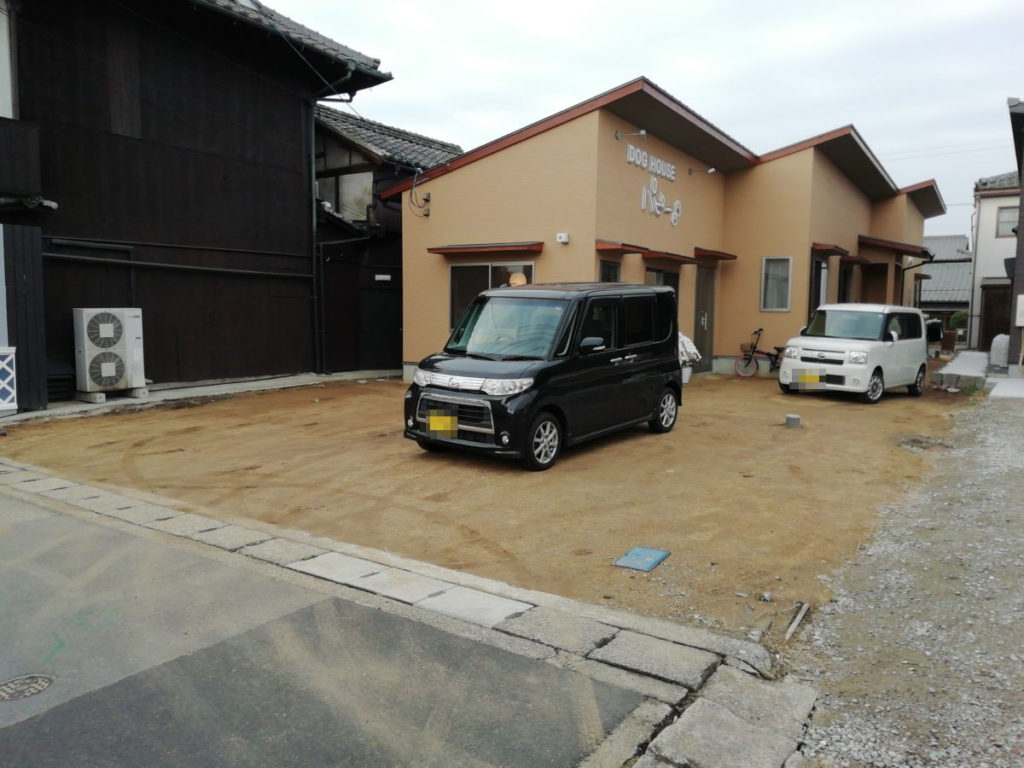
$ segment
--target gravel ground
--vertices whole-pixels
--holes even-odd
[[[884,509],[876,536],[830,584],[836,597],[810,620],[784,654],[792,674],[817,686],[822,691],[802,749],[808,765],[835,767],[1021,768],[1024,764],[1024,482],[1024,400],[989,401],[960,413],[948,444],[927,449],[938,452],[934,475],[899,503]]]

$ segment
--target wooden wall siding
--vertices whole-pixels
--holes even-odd
[[[39,195],[41,191],[41,181],[39,163],[39,135],[37,127],[20,121],[0,118],[0,196],[32,196]]]
[[[61,206],[43,224],[47,253],[139,261],[240,271],[282,273],[281,277],[138,268],[49,257],[44,260],[47,359],[51,377],[74,367],[71,308],[78,306],[140,306],[143,310],[147,377],[157,381],[189,381],[313,370],[311,115],[310,93],[319,87],[303,64],[279,57],[264,43],[260,54],[249,39],[215,15],[178,1],[156,0],[142,4],[43,0],[24,4],[18,34],[20,118],[40,126],[42,187]],[[70,245],[54,246],[51,239],[74,239],[131,245],[131,251],[102,251]]]
[[[4,225],[2,229],[4,268],[6,287],[8,338],[10,345],[16,347],[16,368],[19,410],[43,410],[47,404],[46,381],[46,355],[43,340],[43,288],[41,249],[41,235],[39,227]]]

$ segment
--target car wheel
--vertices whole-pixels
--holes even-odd
[[[561,423],[552,413],[546,411],[539,414],[534,420],[526,434],[522,460],[524,467],[532,471],[544,471],[554,465],[561,451],[563,434]]]
[[[874,370],[870,377],[867,390],[861,394],[862,401],[869,404],[875,404],[880,400],[884,391],[884,381],[882,372],[879,368]]]
[[[656,414],[647,422],[651,431],[657,433],[666,433],[672,430],[677,420],[678,412],[678,404],[675,393],[670,387],[665,387],[660,394]]]
[[[781,392],[788,395],[792,395],[797,394],[797,390],[792,389],[789,385],[782,383],[784,382],[779,381],[778,384]]]
[[[922,396],[925,386],[926,366],[922,365],[919,370],[913,384],[908,385],[907,389],[911,396]]]
[[[417,438],[416,441],[420,448],[425,451],[433,453],[442,452],[446,450],[446,446],[429,441],[423,438]]]

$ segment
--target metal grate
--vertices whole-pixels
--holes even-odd
[[[26,698],[40,693],[51,685],[53,678],[43,675],[34,675],[30,674],[16,677],[0,683],[0,701],[11,701]]]

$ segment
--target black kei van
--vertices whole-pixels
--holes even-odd
[[[678,354],[676,295],[671,287],[605,283],[571,284],[536,284],[483,291],[464,312],[443,350],[420,361],[405,398],[405,436],[429,451],[452,447],[519,459],[530,470],[545,470],[554,465],[563,447],[646,421],[653,432],[668,432],[675,424],[681,396],[681,372]]]

